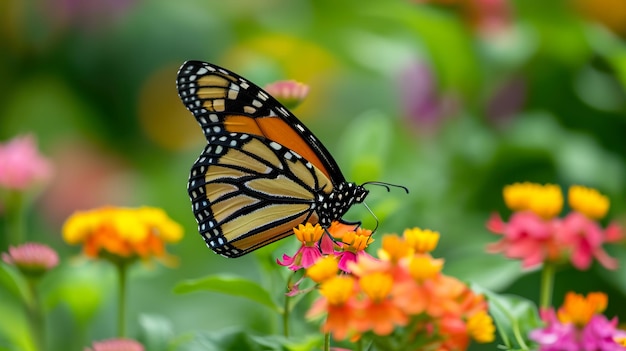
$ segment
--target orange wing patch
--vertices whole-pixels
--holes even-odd
[[[240,115],[229,115],[224,121],[224,126],[228,132],[244,133],[261,136],[265,137],[278,143],[297,153],[313,164],[316,168],[322,171],[327,178],[331,178],[329,171],[325,169],[324,165],[315,152],[299,134],[280,117],[272,116],[256,118]]]

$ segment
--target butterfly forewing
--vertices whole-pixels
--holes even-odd
[[[367,193],[363,188],[346,182],[334,159],[314,135],[289,111],[261,88],[232,72],[205,62],[187,61],[180,69],[177,80],[178,91],[182,101],[200,123],[208,144],[192,168],[188,188],[199,229],[209,247],[224,256],[237,257],[291,234],[294,226],[307,222],[329,225],[331,220],[338,220],[354,202],[361,202]]]

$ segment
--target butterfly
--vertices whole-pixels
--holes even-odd
[[[206,146],[192,167],[188,183],[188,190],[199,231],[210,250],[227,257],[238,257],[290,235],[294,227],[308,222],[328,228],[334,220],[349,224],[341,218],[352,205],[363,202],[369,192],[363,186],[346,181],[338,165],[326,148],[299,119],[267,92],[248,80],[226,69],[201,61],[186,61],[177,74],[177,87],[180,98],[199,123],[207,140]]]

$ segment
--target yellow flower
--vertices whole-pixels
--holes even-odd
[[[359,228],[355,231],[351,231],[342,233],[340,237],[337,237],[345,244],[344,249],[347,251],[356,252],[365,250],[369,244],[375,241],[371,236],[373,231],[361,228]]]
[[[408,256],[411,251],[409,247],[404,239],[396,235],[385,235],[382,239],[381,249],[378,250],[378,257],[383,260],[392,262],[393,263],[397,263],[401,259]]]
[[[530,211],[545,219],[549,219],[557,215],[561,212],[563,205],[563,197],[561,189],[558,185],[550,184],[543,185],[535,183],[526,182],[522,183],[517,183],[510,185],[504,187],[503,192],[504,201],[511,210],[518,211]]]
[[[105,207],[92,210],[76,212],[67,219],[62,230],[64,239],[69,245],[83,244],[83,253],[92,258],[106,257],[110,258],[115,257],[125,259],[133,259],[139,257],[145,259],[153,257],[166,258],[165,244],[180,241],[183,235],[182,227],[167,216],[163,210],[149,207],[131,208]]]
[[[329,279],[337,275],[339,269],[337,260],[335,256],[329,255],[319,259],[310,267],[306,271],[307,276],[318,284]]]
[[[350,276],[343,275],[333,277],[323,282],[320,287],[320,294],[324,296],[327,300],[329,305],[337,306],[345,304],[354,293],[354,278]]]
[[[361,289],[371,300],[379,302],[385,300],[389,294],[391,290],[393,283],[393,279],[391,275],[387,273],[381,272],[375,272],[364,276],[359,279],[359,285]]]
[[[433,251],[437,246],[440,235],[438,232],[427,229],[422,230],[422,229],[416,227],[411,229],[406,229],[403,234],[403,235],[408,247],[414,250],[415,253],[427,253]]]
[[[310,246],[314,245],[321,240],[322,236],[324,233],[324,229],[317,223],[314,227],[311,223],[307,222],[305,226],[301,224],[296,228],[293,229],[295,235],[299,241],[306,245]]]
[[[568,203],[572,209],[585,215],[590,218],[595,220],[603,218],[606,214],[610,206],[610,202],[608,198],[594,189],[582,186],[574,185],[569,188],[568,195]]]
[[[426,254],[419,254],[412,258],[409,264],[409,271],[411,276],[416,280],[420,281],[433,278],[443,269],[444,259],[433,259],[430,255]]]
[[[471,337],[475,340],[480,343],[486,343],[493,342],[495,338],[495,327],[492,318],[484,311],[479,311],[468,318],[467,323],[467,330]]]
[[[585,326],[595,314],[601,313],[606,309],[608,302],[608,298],[606,294],[600,292],[590,293],[586,297],[580,294],[570,292],[566,294],[564,303],[557,312],[558,319],[563,323],[572,323],[580,327]]]

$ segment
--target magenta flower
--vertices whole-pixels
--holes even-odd
[[[280,265],[285,266],[294,271],[298,270],[302,268],[307,268],[314,264],[322,255],[318,246],[317,243],[315,245],[311,246],[302,245],[298,250],[293,256],[289,256],[283,253],[282,261],[277,258],[277,263]]]
[[[557,227],[556,235],[562,244],[571,248],[571,252],[570,259],[574,267],[580,270],[584,270],[589,268],[594,258],[607,269],[617,269],[618,264],[617,260],[609,256],[602,248],[603,243],[620,240],[621,236],[620,229],[616,226],[610,226],[605,232],[597,222],[592,220],[580,213],[576,212],[571,212],[563,219]]]
[[[279,265],[286,266],[290,269],[295,271],[303,268],[307,268],[313,265],[322,255],[319,247],[319,243],[323,236],[325,236],[325,229],[318,224],[314,226],[307,222],[305,226],[301,224],[296,228],[293,229],[295,236],[302,244],[302,245],[293,256],[283,255],[282,261],[278,259],[276,260]]]
[[[48,179],[51,174],[51,167],[50,162],[38,153],[35,137],[30,135],[16,137],[8,142],[0,145],[0,187],[15,190],[23,190],[29,187],[38,181],[43,181]]]
[[[541,311],[541,318],[546,323],[545,327],[533,330],[529,335],[530,339],[539,344],[539,351],[624,351],[626,349],[616,341],[626,336],[626,331],[617,329],[618,319],[616,318],[609,320],[603,315],[599,311],[592,315],[585,321],[578,320],[575,322],[560,319],[552,308]],[[569,313],[585,315],[585,309],[590,306],[583,306],[591,301],[588,299],[586,303],[582,304],[579,302],[568,306]]]
[[[59,261],[58,254],[51,248],[45,245],[37,243],[26,243],[16,247],[9,247],[8,253],[2,253],[2,258],[5,263],[15,266],[24,274],[30,277],[36,278],[58,265]]]
[[[617,317],[609,320],[603,315],[594,315],[582,332],[581,339],[581,350],[608,351],[622,351],[626,349],[614,340],[618,337],[622,337],[626,336],[626,332],[621,330],[617,329],[618,320]]]
[[[553,260],[559,257],[559,249],[554,237],[554,231],[557,220],[544,220],[535,213],[528,211],[516,212],[510,217],[509,223],[504,223],[498,215],[492,215],[487,224],[487,228],[494,233],[503,235],[503,238],[498,242],[488,245],[487,252],[494,253],[504,252],[507,257],[514,259],[522,259],[522,264],[524,268],[531,268],[539,265],[547,259]]]
[[[557,318],[553,309],[548,309],[550,310],[541,311],[541,317],[547,324],[544,328],[532,330],[530,334],[530,339],[536,342],[540,345],[539,351],[581,351],[576,340],[576,335],[577,331],[574,325],[570,323],[566,324],[562,324]]]
[[[142,344],[136,341],[131,339],[120,338],[118,339],[111,339],[95,342],[93,342],[92,348],[86,348],[85,351],[144,351],[144,348]]]

